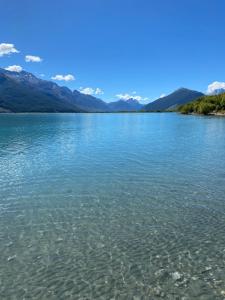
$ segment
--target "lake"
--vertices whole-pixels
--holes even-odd
[[[184,116],[172,113],[126,113],[116,114],[0,114],[0,295],[0,299],[135,299],[169,299],[173,300],[208,299],[225,299],[225,117]]]

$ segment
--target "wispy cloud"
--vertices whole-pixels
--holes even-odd
[[[136,92],[132,92],[131,94],[127,93],[123,94],[117,94],[116,97],[122,100],[126,101],[132,98],[133,99],[137,100],[138,101],[146,101],[150,100],[146,97],[143,97],[139,95],[136,95]]]
[[[73,75],[69,74],[65,75],[56,75],[52,77],[51,78],[51,79],[59,81],[71,81],[75,80],[75,77]]]
[[[25,61],[28,62],[40,62],[44,59],[40,58],[42,57],[30,55],[26,55],[25,57]]]
[[[159,98],[162,98],[166,96],[166,94],[164,93],[160,95]]]
[[[104,94],[103,90],[99,88],[96,88],[95,93],[97,95],[99,95]]]
[[[13,66],[9,66],[4,69],[12,72],[21,72],[23,70],[21,66],[17,65],[11,65]]]
[[[12,53],[19,53],[19,51],[15,48],[14,44],[6,43],[1,43],[0,46],[0,57],[6,55],[8,55]]]
[[[224,89],[225,89],[225,82],[221,82],[215,81],[208,85],[207,92],[205,93],[209,94],[213,94],[217,91],[215,90]]]
[[[100,95],[104,94],[104,93],[102,89],[98,88],[94,89],[96,88],[86,87],[87,88],[80,87],[80,92],[87,95]]]

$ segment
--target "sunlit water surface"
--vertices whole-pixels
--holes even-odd
[[[155,299],[187,300],[192,299],[225,299],[225,118],[188,116],[173,114],[147,114],[64,114],[0,115],[0,299],[84,299]]]

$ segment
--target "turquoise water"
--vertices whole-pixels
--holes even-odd
[[[225,118],[188,116],[173,114],[143,114],[64,114],[0,115],[0,299],[135,299],[169,299],[173,300],[206,299],[225,299]]]

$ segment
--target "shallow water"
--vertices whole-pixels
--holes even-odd
[[[172,114],[64,114],[0,115],[0,295],[0,299],[133,299],[169,299],[173,300],[206,299],[225,299],[225,118],[188,116]]]

